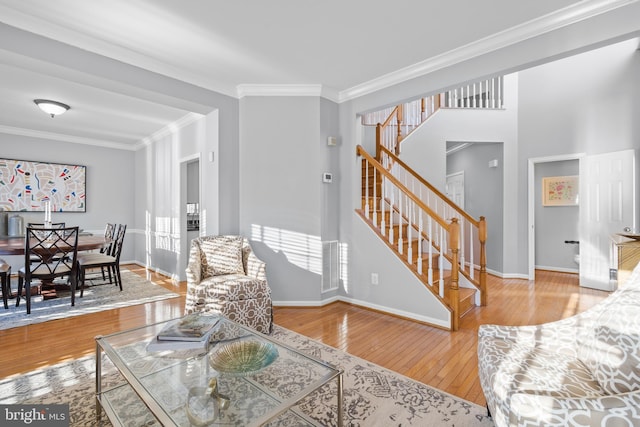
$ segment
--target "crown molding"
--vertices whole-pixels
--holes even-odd
[[[115,149],[133,151],[136,149],[133,145],[104,140],[89,138],[70,135],[51,132],[20,128],[0,125],[0,133],[43,139],[89,145]]]
[[[136,151],[149,145],[162,138],[175,133],[184,127],[198,120],[204,116],[198,113],[189,113],[178,120],[166,126],[147,137],[134,144],[120,143],[104,140],[76,136],[51,132],[0,125],[0,133],[44,139],[65,142],[75,143],[129,151]]]
[[[611,11],[640,1],[640,0],[585,0],[575,4],[497,33],[415,64],[384,75],[348,89],[339,92],[337,102],[342,103],[433,72],[523,41]]]
[[[338,92],[320,84],[242,84],[237,86],[237,96],[240,98],[251,96],[302,96],[323,97],[338,103]]]
[[[176,121],[168,125],[148,136],[142,139],[132,147],[134,150],[138,150],[147,146],[161,139],[174,134],[184,127],[206,116],[198,113],[190,112]]]

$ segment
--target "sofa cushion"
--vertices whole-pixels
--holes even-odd
[[[244,274],[242,250],[243,238],[240,236],[216,236],[211,238],[203,239],[200,241],[201,250],[203,277],[232,274]]]
[[[594,376],[604,390],[609,394],[617,394],[640,390],[640,287],[630,285],[624,292],[623,298],[613,295],[606,303],[611,307],[601,313],[596,322],[596,326],[579,348],[578,357],[592,372]]]
[[[550,350],[544,350],[528,344],[524,345],[514,340],[497,338],[490,336],[480,336],[478,343],[479,367],[481,384],[485,394],[489,408],[497,425],[510,425],[509,417],[514,410],[512,398],[522,395],[543,396],[558,398],[577,398],[602,395],[603,390],[590,371],[582,362],[571,355],[560,353]]]

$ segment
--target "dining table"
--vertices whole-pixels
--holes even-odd
[[[25,236],[0,236],[0,255],[25,255]],[[87,233],[82,233],[78,235],[78,252],[100,249],[109,245],[113,240],[102,235],[95,235]],[[56,289],[57,285],[43,283],[41,291],[43,299],[48,299],[57,298]],[[62,285],[64,287],[68,289],[68,286]]]

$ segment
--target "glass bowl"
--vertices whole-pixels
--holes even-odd
[[[278,356],[278,351],[272,343],[249,339],[224,344],[209,355],[209,362],[211,367],[220,373],[232,375],[247,375],[255,373],[270,365]]]

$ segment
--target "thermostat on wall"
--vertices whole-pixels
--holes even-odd
[[[332,181],[332,174],[327,172],[323,173],[323,182],[326,183],[331,183]]]

